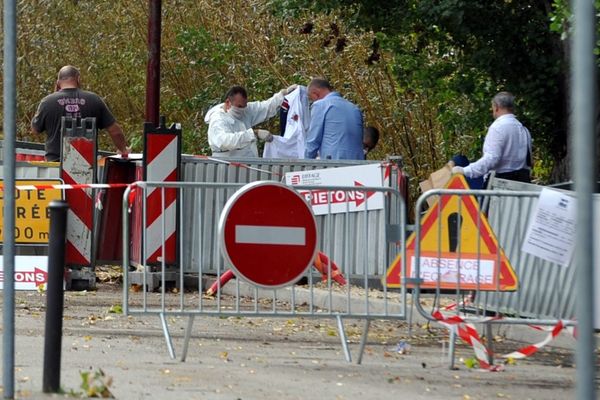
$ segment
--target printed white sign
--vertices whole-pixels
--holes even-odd
[[[494,260],[471,258],[452,259],[421,255],[420,260],[420,268],[419,272],[420,278],[426,283],[439,283],[472,284],[494,284],[495,264]],[[413,279],[416,274],[416,265],[415,256],[411,256],[411,261],[410,268]]]
[[[558,191],[545,188],[541,191],[537,206],[528,228],[522,248],[523,251],[548,261],[556,263],[567,267],[571,260],[575,244],[575,206],[576,199]]]
[[[47,285],[48,276],[47,269],[48,256],[15,256],[15,270],[14,274],[15,290],[37,290],[40,285]],[[3,289],[4,279],[3,257],[0,257],[0,289]]]
[[[286,173],[285,177],[287,185],[345,186],[358,188],[362,186],[373,187],[383,187],[382,168],[381,164],[368,164],[368,165],[323,169],[317,170],[290,172]],[[363,191],[331,190],[303,190],[299,191],[311,205],[315,215],[321,215],[331,213],[355,212],[365,210],[365,206],[369,210],[382,209],[384,204],[382,192]]]

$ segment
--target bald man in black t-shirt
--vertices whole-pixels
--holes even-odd
[[[129,152],[124,134],[120,126],[101,97],[94,93],[80,89],[80,73],[78,69],[70,65],[60,68],[56,85],[56,92],[45,97],[40,103],[32,121],[31,126],[34,133],[39,134],[46,131],[47,135],[45,146],[46,153],[45,157],[47,161],[60,161],[61,145],[61,117],[82,118],[96,117],[96,128],[107,130],[120,154],[125,158]]]

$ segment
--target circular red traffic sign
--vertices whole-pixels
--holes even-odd
[[[292,189],[283,184],[269,181],[261,181],[248,184],[241,188],[227,201],[219,220],[219,235],[224,256],[237,276],[261,287],[274,288],[282,287],[296,282],[312,264],[316,255],[317,232],[316,221],[311,209],[302,196]]]

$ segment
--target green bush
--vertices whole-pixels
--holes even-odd
[[[163,3],[160,113],[170,122],[181,122],[184,131],[183,148],[184,153],[209,154],[203,115],[209,108],[218,103],[229,86],[239,84],[246,86],[252,99],[264,99],[292,83],[307,84],[312,76],[325,76],[347,98],[359,105],[364,112],[366,123],[376,126],[382,135],[374,156],[398,155],[403,156],[406,170],[413,179],[412,191],[416,194],[418,181],[440,167],[455,153],[462,152],[474,158],[480,154],[481,142],[473,139],[483,135],[490,117],[488,112],[482,113],[481,107],[488,107],[489,78],[474,70],[468,71],[457,68],[458,59],[433,42],[423,45],[418,35],[391,36],[362,29],[339,12],[313,12],[298,10],[293,13],[275,13],[271,1],[255,2],[232,0],[226,3],[204,0],[177,0]],[[145,105],[147,3],[118,0],[25,0],[19,2],[18,41],[18,135],[19,139],[31,139],[29,126],[39,100],[53,90],[56,73],[62,65],[72,64],[81,68],[84,88],[97,92],[104,97],[123,127],[134,150],[141,151]],[[483,104],[473,104],[473,96],[461,95],[460,85],[475,85]],[[106,135],[102,135],[101,148],[113,149]],[[277,121],[265,123],[265,128],[277,131]]]

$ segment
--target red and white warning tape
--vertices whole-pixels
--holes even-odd
[[[105,189],[126,187],[134,184],[120,183],[112,183],[110,184],[70,184],[48,185],[19,185],[15,186],[16,190],[26,191],[31,190],[41,190],[56,189],[60,190],[93,188],[98,189]],[[272,175],[280,177],[283,175],[273,171],[257,168],[243,163],[230,161],[223,159],[200,155],[196,155],[195,158],[205,159],[233,166],[247,169]],[[382,166],[386,167],[390,166],[397,168],[394,164],[383,162]],[[386,178],[389,178],[389,172],[386,172]],[[0,186],[0,190],[4,190],[2,186]]]
[[[545,339],[535,344],[526,346],[514,352],[501,356],[502,358],[506,358],[521,359],[529,356],[537,352],[538,350],[546,345],[559,335],[562,330],[564,329],[565,325],[563,321],[559,320],[557,324],[553,327],[544,328],[538,327],[532,327],[532,328],[546,331],[550,331],[549,332]]]
[[[468,344],[472,346],[476,357],[479,362],[482,369],[493,371],[497,371],[501,369],[501,366],[493,366],[489,364],[490,353],[483,343],[474,325],[465,321],[462,317],[455,315],[447,317],[442,314],[438,309],[431,314],[438,322],[455,331],[460,338]],[[489,321],[493,319],[497,319],[497,317],[487,317],[481,322]]]
[[[102,189],[118,188],[127,187],[135,184],[119,183],[113,183],[111,184],[68,184],[46,185],[16,185],[14,189],[22,191],[42,190],[57,189],[57,190],[74,189],[85,189],[89,188]],[[4,191],[4,188],[0,186],[0,190]]]
[[[473,324],[468,322],[458,315],[444,316],[439,309],[431,314],[437,321],[450,329],[454,329],[459,337],[468,344],[472,346],[476,357],[480,364],[481,368],[491,371],[498,371],[502,370],[502,365],[492,365],[489,363],[490,355],[489,350],[484,346],[480,337],[476,329]],[[545,339],[535,344],[529,345],[510,353],[498,356],[502,358],[521,359],[530,356],[549,343],[560,334],[565,327],[565,321],[559,320],[555,326],[550,328],[545,328],[534,326],[530,327],[540,330],[549,331],[549,333]],[[487,317],[478,321],[484,323],[489,321],[503,319],[499,316],[497,317]]]

